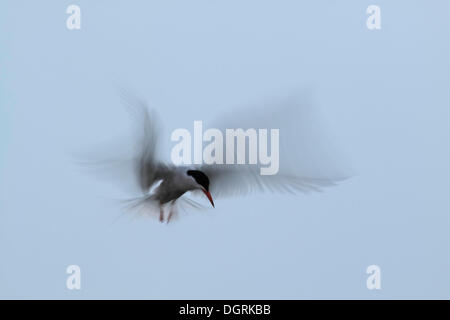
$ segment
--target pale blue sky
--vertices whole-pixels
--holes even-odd
[[[0,9],[0,298],[289,298],[450,298],[449,168],[450,10],[449,1],[286,1],[197,1],[55,1],[1,1]],[[310,88],[359,175],[321,194],[290,196],[259,196],[218,202],[216,210],[189,215],[174,225],[164,226],[153,220],[116,219],[121,210],[107,198],[121,195],[118,190],[85,177],[72,162],[70,153],[123,133],[127,129],[117,97],[112,94],[111,83],[118,80],[144,94],[165,121],[166,129],[192,126],[192,121],[289,88]],[[72,263],[82,267],[82,290],[67,291],[65,268]],[[369,291],[366,287],[366,266],[373,264],[381,266],[382,291]],[[370,31],[366,28],[366,7],[372,3],[381,6],[382,30]],[[66,30],[66,7],[71,4],[80,5],[82,14],[81,30]]]

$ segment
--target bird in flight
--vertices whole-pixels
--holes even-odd
[[[213,198],[244,196],[256,192],[299,193],[307,193],[311,191],[321,191],[323,187],[331,186],[346,178],[336,164],[336,155],[329,147],[329,141],[318,134],[319,126],[310,109],[301,107],[299,102],[294,100],[284,101],[274,106],[262,108],[258,110],[240,110],[238,116],[234,113],[221,117],[216,127],[237,128],[266,128],[275,127],[280,129],[280,164],[279,173],[272,175],[261,175],[257,164],[208,164],[178,165],[160,160],[157,116],[144,101],[126,92],[121,92],[121,96],[127,109],[134,119],[138,134],[133,142],[136,146],[134,156],[126,160],[127,168],[126,176],[131,177],[140,194],[128,201],[129,207],[145,214],[156,215],[160,222],[170,222],[178,214],[177,206],[198,208],[204,207],[187,195],[191,194],[203,196],[207,198],[211,206],[215,207]],[[111,165],[108,169],[110,173],[124,169]]]

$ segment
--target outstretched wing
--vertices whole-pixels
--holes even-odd
[[[332,186],[351,175],[345,160],[331,140],[332,136],[320,112],[314,105],[302,98],[296,97],[286,99],[263,104],[258,108],[242,108],[237,111],[221,117],[220,121],[211,124],[211,127],[220,128],[224,133],[226,129],[241,129],[246,130],[250,128],[259,129],[279,129],[279,171],[273,175],[261,175],[260,164],[253,165],[245,164],[222,164],[202,165],[200,169],[209,177],[211,194],[215,197],[241,196],[257,192],[295,193],[300,192],[320,191],[325,187]],[[269,150],[272,144],[268,142]]]
[[[157,116],[154,110],[150,110],[146,102],[122,89],[119,93],[128,111],[135,121],[136,125],[136,144],[135,157],[133,160],[134,164],[135,176],[142,192],[147,193],[154,183],[164,178],[170,172],[168,166],[157,160],[158,130]]]
[[[280,173],[273,175],[260,175],[259,170],[253,165],[204,165],[201,170],[210,178],[210,191],[214,198],[238,196],[244,196],[253,193],[259,192],[263,193],[267,192],[276,193],[289,193],[294,194],[298,192],[307,193],[313,191],[321,191],[322,188],[336,185],[343,178],[320,178],[296,176],[295,174],[290,174]]]
[[[149,109],[147,103],[136,96],[123,89],[119,89],[118,92],[122,101],[133,121],[132,123],[133,133],[131,137],[124,141],[116,141],[108,146],[105,144],[97,147],[95,151],[84,157],[84,160],[78,162],[83,168],[99,178],[113,183],[121,188],[128,193],[135,195],[140,192],[145,195],[147,195],[152,186],[158,181],[164,178],[169,172],[169,168],[165,164],[158,160],[158,120],[155,112]],[[129,151],[125,155],[123,150]]]

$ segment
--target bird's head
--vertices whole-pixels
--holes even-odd
[[[194,179],[198,189],[202,190],[211,203],[214,208],[214,203],[211,195],[209,191],[209,179],[206,174],[201,171],[197,170],[187,170],[187,175],[192,177]]]

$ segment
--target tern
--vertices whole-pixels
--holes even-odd
[[[159,215],[159,221],[169,223],[177,213],[176,204],[189,205],[198,208],[200,204],[185,195],[190,194],[203,194],[208,200],[212,207],[216,207],[213,198],[247,195],[256,192],[288,192],[294,194],[300,192],[321,191],[323,187],[331,186],[348,177],[341,169],[337,154],[330,146],[330,141],[323,138],[319,123],[310,108],[301,107],[302,103],[294,100],[283,101],[271,107],[266,106],[257,110],[240,111],[238,116],[234,113],[220,118],[219,126],[225,127],[244,128],[279,127],[281,140],[280,169],[276,175],[260,175],[258,166],[253,164],[222,164],[178,165],[160,160],[158,156],[158,126],[156,113],[150,109],[145,101],[122,91],[121,96],[128,110],[135,120],[135,127],[138,131],[138,135],[134,142],[136,146],[134,156],[126,160],[128,171],[124,174],[130,176],[141,194],[129,200],[130,208],[142,210],[146,213]],[[122,170],[114,165],[108,169],[113,171]],[[165,217],[165,206],[170,207]],[[120,184],[122,179],[116,179]]]

